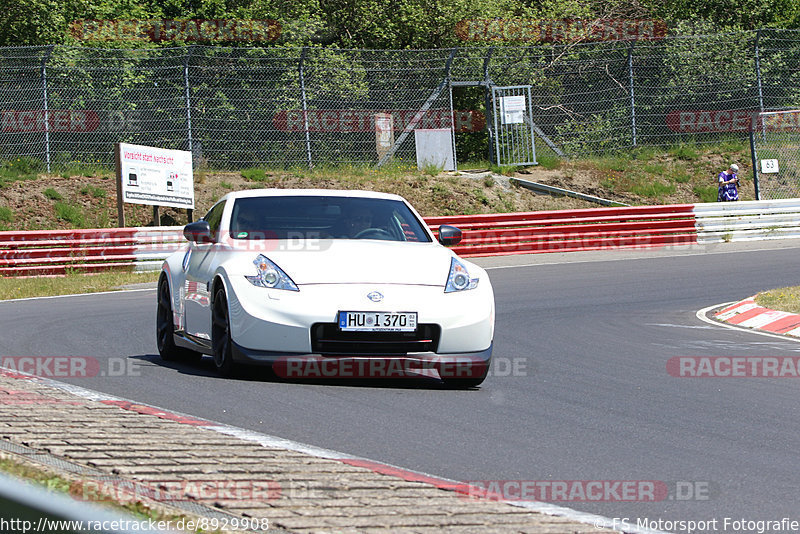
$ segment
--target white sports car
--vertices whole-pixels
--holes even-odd
[[[495,312],[493,290],[486,272],[443,246],[459,243],[462,232],[453,226],[440,226],[437,240],[416,212],[401,196],[363,191],[305,190],[251,190],[227,194],[213,206],[204,218],[183,228],[189,244],[165,260],[158,285],[157,336],[158,351],[165,360],[212,355],[217,371],[227,376],[238,363],[271,365],[277,374],[286,377],[411,377],[421,369],[433,369],[448,386],[469,387],[484,382],[492,354]]]

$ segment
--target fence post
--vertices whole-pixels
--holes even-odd
[[[631,41],[628,53],[628,58],[629,88],[630,97],[631,115],[632,146],[637,147],[637,135],[636,122],[635,105],[634,82],[633,60],[633,56],[635,41]]]
[[[755,132],[753,128],[750,128],[749,136],[750,140],[751,155],[751,159],[753,171],[754,185],[756,200],[760,200],[759,176],[759,172],[757,164],[758,159],[755,140]]]
[[[489,73],[489,63],[495,47],[491,46],[488,51],[483,63],[484,85],[484,91],[486,114],[486,121],[488,137],[489,157],[490,163],[495,164],[495,157],[493,140],[495,132],[492,126],[493,116],[493,101],[490,88],[492,83]]]
[[[304,79],[304,62],[309,48],[305,45],[302,49],[298,67],[301,92],[302,107],[304,127],[306,147],[307,157],[307,161],[309,169],[313,167],[311,151],[310,139],[307,110],[306,93]]]
[[[50,45],[47,50],[42,59],[41,66],[41,76],[43,95],[44,121],[45,135],[45,147],[46,169],[49,174],[51,170],[50,141],[49,120],[49,113],[48,90],[46,65],[54,49],[54,45]]]
[[[191,115],[191,103],[189,77],[189,63],[195,45],[191,45],[188,50],[184,63],[184,79],[185,99],[187,123],[187,132],[188,148],[192,155],[193,162],[194,162],[193,139]]]
[[[760,66],[760,57],[759,46],[761,33],[761,29],[756,30],[756,38],[754,44],[755,60],[755,64],[757,79],[757,83],[759,103],[759,108],[762,115],[765,110],[764,106],[762,82]],[[762,120],[762,138],[766,139],[765,127]],[[751,129],[755,126],[751,120]]]

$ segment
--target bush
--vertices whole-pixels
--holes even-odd
[[[62,200],[63,196],[57,191],[54,188],[50,187],[52,188],[47,188],[43,193],[46,198],[53,200]]]
[[[562,161],[559,157],[551,155],[541,155],[537,157],[537,162],[539,166],[545,169],[552,170],[557,169],[561,167]]]
[[[264,169],[253,168],[241,170],[241,174],[244,179],[250,181],[261,182],[266,181],[266,174]]]
[[[432,163],[427,163],[423,166],[422,170],[424,173],[432,177],[438,176],[442,172],[443,168],[442,166]]]
[[[19,174],[30,174],[38,172],[44,168],[42,161],[38,159],[25,156],[22,156],[8,162],[5,166],[10,170],[12,170]]]
[[[80,189],[80,193],[86,195],[90,195],[96,198],[106,198],[106,191],[98,187],[90,185],[85,185]]]
[[[70,223],[71,224],[76,227],[80,227],[84,226],[84,214],[81,207],[68,204],[64,202],[57,202],[54,207],[57,218]]]

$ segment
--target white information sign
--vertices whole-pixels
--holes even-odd
[[[765,174],[770,173],[779,173],[779,165],[777,159],[761,159],[761,173]]]
[[[191,152],[120,143],[120,155],[122,198],[123,202],[181,208],[194,209],[194,194]]]
[[[524,114],[526,110],[526,99],[524,95],[519,96],[512,96],[500,97],[502,124],[515,124],[524,122]]]

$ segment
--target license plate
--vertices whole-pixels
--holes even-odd
[[[417,325],[417,312],[370,312],[340,311],[338,321],[340,330],[345,331],[386,332],[412,332],[416,331]]]

